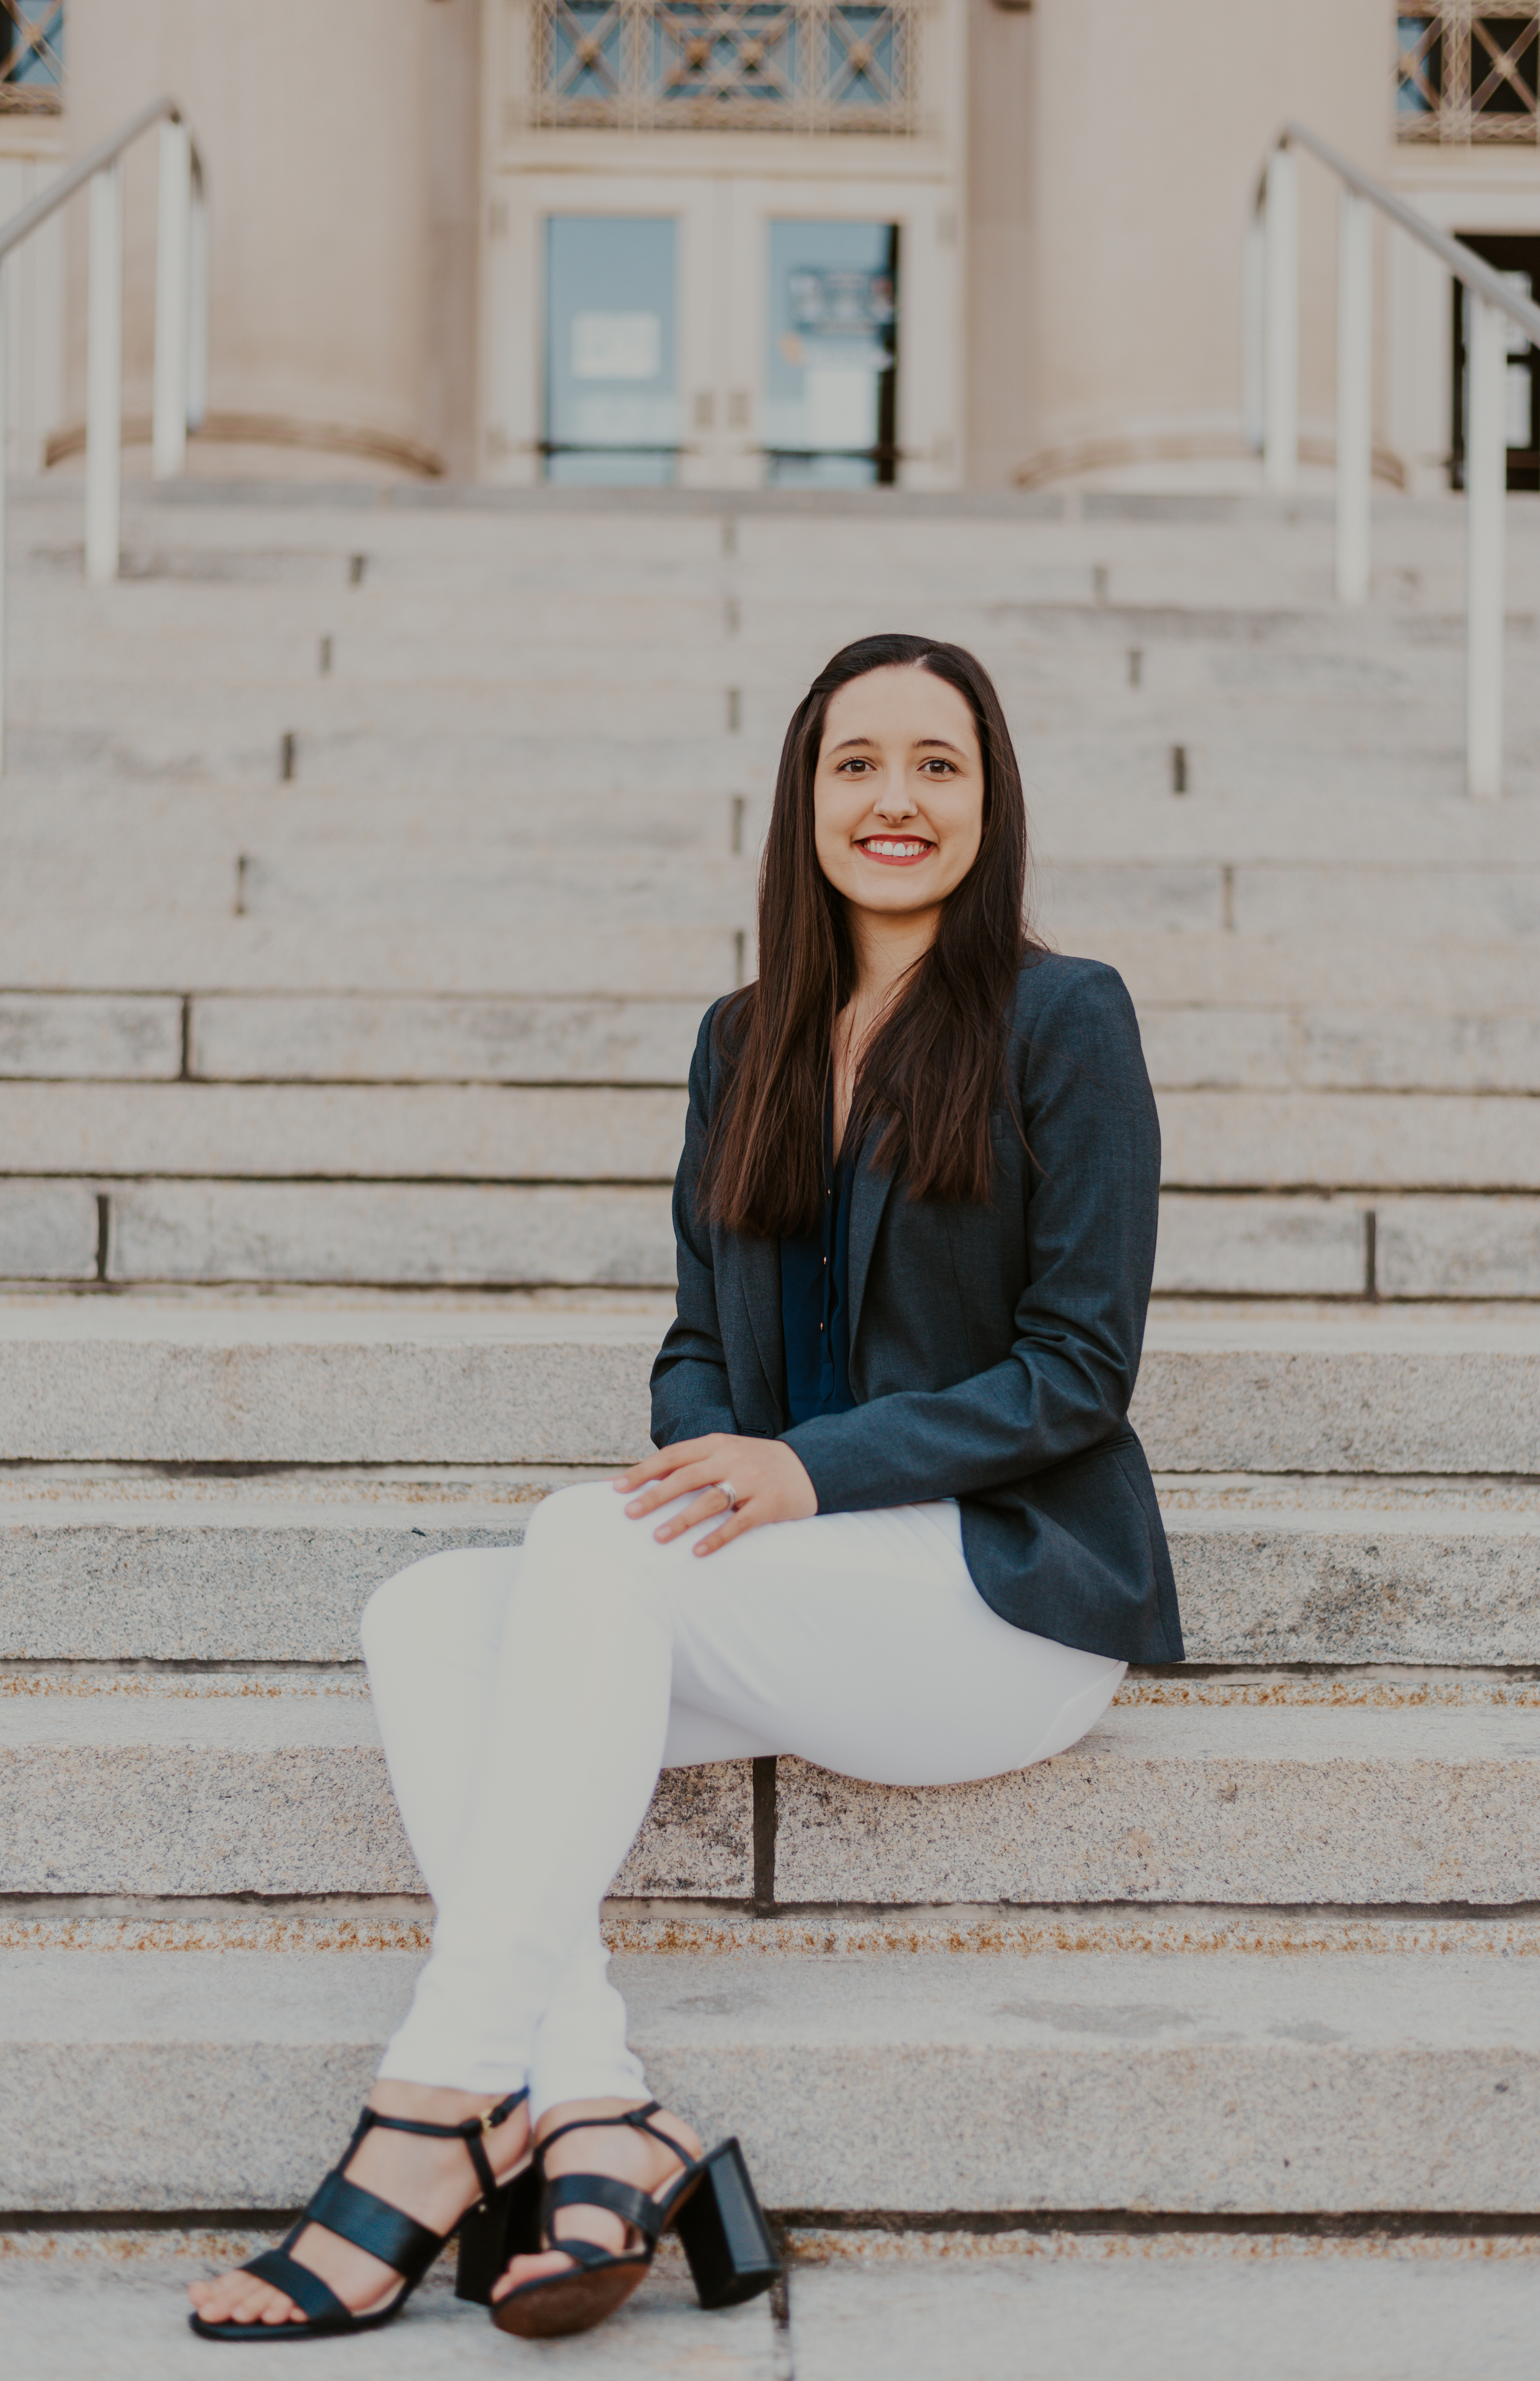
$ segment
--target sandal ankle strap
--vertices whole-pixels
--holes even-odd
[[[366,2106],[361,2113],[354,2143],[368,2131],[377,2128],[439,2139],[458,2139],[465,2143],[483,2195],[492,2193],[498,2186],[483,2146],[484,2136],[503,2122],[528,2096],[528,2085],[515,2091],[481,2114],[450,2125],[392,2116]]]
[[[649,2122],[650,2118],[663,2112],[661,2104],[653,2099],[635,2109],[624,2111],[613,2117],[573,2119],[556,2129],[537,2144],[534,2154],[537,2163],[555,2143],[573,2131],[626,2127],[644,2132],[668,2149],[688,2166],[690,2162],[688,2155],[672,2137]]]

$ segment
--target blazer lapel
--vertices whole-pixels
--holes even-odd
[[[853,1360],[872,1255],[892,1180],[890,1174],[875,1172],[863,1150],[859,1157],[853,1184],[849,1250],[849,1349]]]
[[[784,1335],[782,1329],[779,1249],[776,1242],[755,1235],[734,1236],[731,1245],[737,1263],[739,1290],[776,1421],[784,1414],[786,1402]]]

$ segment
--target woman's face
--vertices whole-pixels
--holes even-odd
[[[972,711],[959,691],[921,665],[878,667],[839,689],[828,702],[814,779],[815,848],[824,875],[853,908],[892,918],[936,910],[961,881],[979,852],[983,830],[984,771]]]

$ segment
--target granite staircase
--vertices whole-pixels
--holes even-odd
[[[638,1453],[672,1265],[667,1205],[689,1050],[703,1006],[753,969],[753,871],[784,719],[813,668],[849,636],[898,624],[971,643],[996,672],[1026,764],[1047,931],[1120,967],[1138,1003],[1167,1143],[1157,1292],[1135,1410],[1167,1513],[1192,1661],[1131,1677],[1105,1724],[1061,1760],[976,1787],[921,1793],[860,1787],[788,1760],[669,1775],[612,1893],[607,1923],[654,2086],[705,2126],[731,2126],[804,2261],[889,2245],[1257,2243],[1434,2259],[1509,2253],[1540,2209],[1540,515],[1512,507],[1512,798],[1490,812],[1461,800],[1459,510],[1387,507],[1375,603],[1357,619],[1329,606],[1330,522],[1308,504],[1051,495],[1007,501],[469,498],[180,487],[131,498],[124,581],[83,585],[72,498],[50,488],[13,501],[14,725],[0,831],[0,2197],[10,2243],[259,2228],[302,2199],[337,2143],[424,1946],[428,1908],[389,1798],[357,1654],[356,1615],[376,1580],[434,1548],[516,1539],[535,1497]]]

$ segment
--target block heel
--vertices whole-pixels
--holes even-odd
[[[462,2300],[490,2306],[494,2285],[516,2254],[533,2253],[539,2249],[540,2179],[532,2160],[507,2183],[487,2195],[462,2218],[458,2229],[455,2294]]]
[[[538,2244],[570,2260],[568,2269],[524,2282],[492,2304],[492,2321],[500,2329],[529,2339],[568,2336],[591,2329],[619,2306],[645,2278],[660,2235],[672,2226],[681,2237],[702,2308],[725,2308],[750,2299],[773,2285],[781,2269],[736,2139],[726,2141],[700,2160],[691,2160],[672,2137],[649,2120],[663,2112],[655,2101],[612,2118],[578,2118],[556,2129],[535,2150],[532,2170],[539,2179]],[[556,2141],[579,2131],[617,2131],[626,2127],[644,2133],[666,2148],[682,2170],[655,2194],[594,2171],[547,2177],[544,2160]],[[571,2234],[555,2235],[554,2220],[560,2209],[585,2206],[619,2216],[628,2229],[628,2244],[618,2254]]]
[[[722,2143],[703,2160],[699,2178],[678,2209],[673,2221],[688,2260],[701,2307],[718,2310],[741,2303],[769,2289],[780,2276],[780,2262],[761,2209],[739,2143],[734,2136]]]

